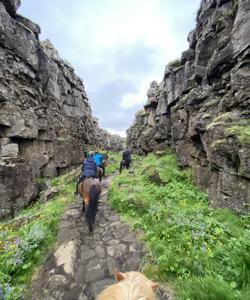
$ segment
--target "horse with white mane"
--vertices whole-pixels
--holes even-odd
[[[160,285],[157,283],[155,283],[148,279],[146,276],[139,272],[132,272],[122,273],[115,270],[115,277],[118,283],[115,284],[108,287],[104,290],[97,296],[96,300],[155,300],[156,298],[154,294],[154,290]]]

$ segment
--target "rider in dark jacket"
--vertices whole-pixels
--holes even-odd
[[[97,167],[95,162],[93,158],[93,154],[91,153],[90,153],[87,159],[85,159],[82,165],[81,170],[82,172],[77,182],[76,189],[75,195],[76,194],[78,194],[78,186],[80,182],[84,181],[84,179],[88,177],[92,177],[97,178]]]
[[[93,158],[93,156],[89,156],[83,163],[81,170],[82,170],[82,177],[86,178],[87,177],[97,177],[97,166]]]
[[[130,166],[131,161],[131,157],[130,153],[128,149],[124,150],[122,155],[122,159],[125,163],[126,168],[129,168]]]

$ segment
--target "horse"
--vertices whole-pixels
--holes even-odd
[[[120,163],[120,167],[119,171],[121,175],[122,170],[126,168],[127,169],[131,168],[130,167],[130,161],[122,160]]]
[[[108,158],[108,154],[104,154],[103,157],[100,167],[102,168],[103,172],[103,176],[105,176],[105,169],[107,164]]]
[[[101,184],[99,180],[95,178],[89,177],[79,184],[78,188],[78,192],[81,197],[82,197],[83,201],[82,212],[84,213],[85,211],[85,215],[89,229],[89,232],[93,232],[93,228],[98,207],[98,201],[101,191]]]
[[[133,272],[135,271],[123,273],[116,271],[114,273],[117,283],[108,287],[104,290],[97,296],[96,300],[118,300],[123,299],[138,300],[138,299],[157,300],[154,294],[154,290],[159,286],[159,284],[151,281],[146,276],[139,272]]]
[[[100,183],[102,180],[103,175],[104,177],[104,171],[102,167],[100,166],[98,167],[97,168],[97,178],[98,176]]]

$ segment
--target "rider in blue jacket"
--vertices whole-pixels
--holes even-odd
[[[98,168],[101,164],[103,159],[103,156],[97,151],[95,151],[93,158]]]

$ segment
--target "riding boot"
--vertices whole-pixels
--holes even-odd
[[[76,191],[75,189],[74,195],[78,195],[78,188],[79,182],[77,181],[76,187]]]

